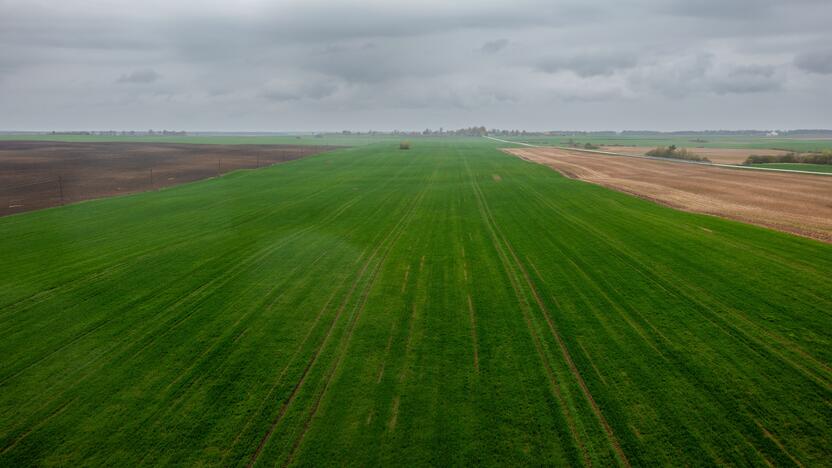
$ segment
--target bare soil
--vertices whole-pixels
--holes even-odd
[[[207,145],[189,144],[104,142],[100,143],[80,143],[37,141],[0,141],[0,216],[45,208],[84,200],[144,191],[212,177],[238,169],[252,169],[297,159],[336,148],[329,146],[255,145]]]
[[[712,163],[727,164],[741,164],[752,154],[756,155],[777,156],[788,154],[786,151],[766,149],[737,149],[715,148],[705,148],[687,147],[685,148],[697,155],[707,157]],[[656,147],[622,146],[603,146],[601,150],[606,151],[632,155],[642,156]]]
[[[625,192],[683,210],[714,215],[759,225],[832,243],[832,177],[806,174],[774,173],[716,167],[587,153],[550,148],[511,148],[504,151],[530,161],[550,166],[567,176]]]

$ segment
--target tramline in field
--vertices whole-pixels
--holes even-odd
[[[504,144],[479,138],[415,139],[407,152],[395,140],[329,152],[255,171],[245,171],[167,189],[0,218],[0,389],[0,465],[57,464],[125,465],[188,464],[248,466],[534,464],[568,465],[771,464],[820,465],[829,459],[830,335],[832,248],[829,244],[710,216],[687,213],[559,175],[555,170],[500,152]]]

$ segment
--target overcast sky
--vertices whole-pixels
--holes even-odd
[[[747,129],[832,128],[832,0],[640,0],[372,1],[148,0],[82,1],[0,0],[0,130],[105,129],[156,129],[270,131],[454,128],[475,125],[536,130],[557,129]]]

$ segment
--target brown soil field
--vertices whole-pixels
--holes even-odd
[[[832,243],[832,177],[819,175],[778,173],[725,168],[675,162],[605,155],[542,147],[503,149],[508,153],[530,161],[550,166],[568,177],[586,181],[631,194],[679,209],[724,217],[763,226]]]
[[[149,190],[212,177],[237,169],[253,169],[300,158],[336,148],[329,146],[255,145],[215,145],[148,143],[80,143],[37,141],[0,141],[0,216],[39,209],[78,201]]]
[[[721,164],[741,164],[751,155],[765,155],[778,156],[787,154],[786,151],[766,149],[736,149],[714,148],[707,148],[685,147],[690,151],[699,156],[707,157],[711,162]],[[620,146],[602,146],[603,151],[642,156],[656,147]]]

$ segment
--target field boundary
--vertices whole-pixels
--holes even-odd
[[[606,435],[607,440],[618,459],[624,466],[631,466],[628,458],[624,452],[617,436],[601,410],[574,361],[569,350],[552,318],[551,312],[542,300],[537,288],[508,240],[500,229],[493,215],[483,192],[470,170],[466,160],[465,164],[471,178],[470,182],[482,217],[492,237],[492,243],[496,250],[517,297],[525,307],[520,306],[529,331],[536,344],[538,354],[550,378],[550,383],[555,390],[556,397],[564,406],[562,410],[570,426],[570,432],[581,451],[587,464],[592,465],[585,446],[579,437],[572,421],[572,415],[562,398],[552,364],[541,347],[541,338],[535,330],[531,314],[533,307],[523,286],[524,283],[556,343],[562,359],[588,405]]]
[[[485,136],[484,138],[490,139],[496,141],[536,148],[555,148],[567,151],[571,151],[596,154],[653,160],[674,163],[694,164],[709,167],[746,170],[805,174],[825,176],[832,176],[832,173],[828,173],[787,169],[767,168],[762,168],[750,166],[715,163],[670,158],[666,158],[642,155],[636,155],[614,152],[570,147],[558,146],[536,145],[532,144],[501,139]]]
[[[147,192],[220,177],[242,170],[255,170],[302,159],[315,155],[344,148],[339,146],[259,145],[216,145],[173,143],[148,143],[16,141],[0,139],[0,216],[8,216],[86,201]]]

